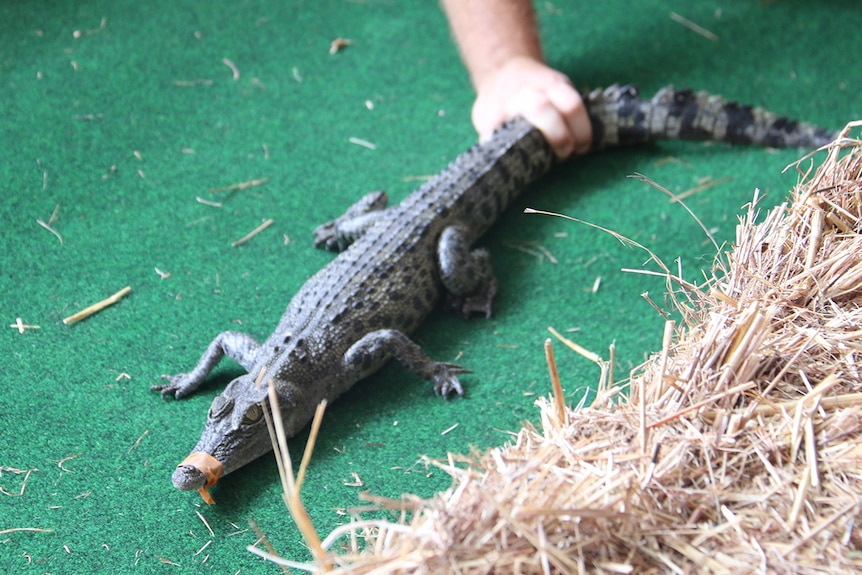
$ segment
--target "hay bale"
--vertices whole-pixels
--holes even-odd
[[[685,319],[682,326],[668,325],[664,348],[631,374],[628,399],[615,388],[600,388],[598,399],[589,407],[559,416],[553,400],[540,399],[541,426],[524,426],[511,445],[436,463],[454,477],[453,487],[431,500],[416,502],[412,518],[399,523],[357,522],[347,551],[331,557],[338,573],[619,573],[842,572],[862,569],[862,535],[857,528],[862,508],[862,382],[857,362],[862,350],[862,142],[842,138],[831,145],[826,162],[795,187],[788,202],[770,211],[760,224],[755,200],[740,221],[734,249],[716,263],[711,281],[695,290],[677,287],[671,294]]]

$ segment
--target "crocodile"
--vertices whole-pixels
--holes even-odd
[[[274,385],[286,434],[291,437],[307,425],[321,399],[331,401],[394,357],[422,379],[429,381],[437,395],[464,394],[458,375],[469,372],[458,364],[434,361],[408,337],[445,295],[450,306],[467,316],[476,313],[491,316],[491,303],[497,288],[487,250],[470,248],[524,188],[550,170],[558,160],[539,131],[520,117],[503,125],[488,142],[475,145],[396,206],[386,208],[387,194],[378,191],[363,197],[338,218],[315,229],[315,244],[341,253],[307,281],[290,302],[272,335],[262,344],[246,333],[228,330],[217,335],[191,372],[165,377],[167,383],[150,388],[177,399],[191,395],[226,354],[248,372],[234,379],[212,402],[202,436],[189,457],[175,468],[171,481],[179,490],[199,490],[207,502],[213,502],[206,490],[220,478],[272,450],[263,410],[270,410],[266,383]],[[834,140],[835,133],[778,116],[760,108],[740,105],[706,93],[665,87],[650,99],[641,98],[636,87],[617,85],[589,92],[584,99],[593,128],[592,151],[665,139],[709,140],[777,147],[821,147]]]

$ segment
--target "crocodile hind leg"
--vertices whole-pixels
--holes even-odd
[[[348,209],[342,216],[318,226],[313,233],[315,237],[315,247],[324,246],[327,250],[342,251],[364,234],[367,229],[383,214],[388,202],[388,197],[384,191],[377,191],[365,195]]]
[[[467,231],[457,224],[444,229],[439,242],[438,255],[442,282],[448,293],[449,304],[468,318],[472,312],[484,313],[488,319],[492,312],[492,302],[497,290],[497,282],[491,267],[489,253],[484,249],[470,249]]]
[[[453,391],[463,396],[463,389],[458,379],[458,374],[470,372],[457,364],[433,361],[420,347],[401,332],[393,329],[380,329],[367,334],[351,346],[343,357],[343,366],[348,373],[347,376],[358,380],[369,375],[378,369],[387,361],[393,357],[419,376],[433,384],[435,393],[445,397]]]
[[[245,333],[233,331],[226,331],[217,335],[207,348],[198,363],[192,371],[171,376],[163,374],[162,378],[168,380],[168,384],[151,386],[150,391],[160,391],[163,398],[172,395],[178,399],[191,395],[203,382],[207,376],[225,355],[236,361],[248,371],[253,368],[255,359],[261,346],[255,339]]]

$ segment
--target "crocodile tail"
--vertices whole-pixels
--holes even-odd
[[[689,90],[676,90],[671,86],[664,87],[650,100],[640,98],[638,87],[614,85],[607,88],[593,90],[585,99],[593,130],[593,150],[646,143],[662,139],[719,141],[775,147],[794,147],[817,148],[826,145],[835,139],[837,133],[805,123],[787,119],[761,108],[741,105],[735,102],[728,102],[720,96]]]

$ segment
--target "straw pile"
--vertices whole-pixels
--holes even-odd
[[[337,573],[714,573],[773,572],[812,573],[862,571],[862,444],[862,381],[856,361],[862,351],[862,142],[841,138],[830,146],[827,161],[793,190],[789,202],[769,212],[760,224],[755,201],[740,220],[734,249],[717,262],[711,280],[696,288],[673,277],[672,298],[684,318],[681,327],[669,322],[663,349],[631,374],[628,398],[616,387],[601,386],[596,401],[584,410],[559,412],[553,400],[540,399],[541,428],[524,427],[509,446],[436,463],[453,476],[453,488],[433,499],[416,503],[410,519],[395,523],[356,520],[340,555],[328,555]],[[323,544],[333,545],[339,532]]]

